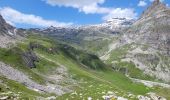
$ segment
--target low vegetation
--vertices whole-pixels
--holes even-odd
[[[62,100],[75,100],[75,99],[79,100],[91,98],[95,100],[99,99],[99,100],[104,98],[102,97],[110,93],[114,94],[114,95],[135,100],[137,95],[144,95],[151,91],[155,91],[155,89],[149,88],[139,83],[133,83],[130,79],[120,72],[115,71],[110,67],[105,64],[96,56],[80,50],[74,48],[65,44],[62,44],[40,36],[29,36],[25,42],[19,43],[16,47],[9,49],[0,49],[0,60],[25,73],[33,80],[41,84],[45,84],[46,79],[40,74],[48,75],[54,71],[54,70],[62,65],[68,69],[68,73],[71,79],[76,80],[77,84],[72,86],[72,92],[67,93],[61,96],[58,96],[57,99]],[[49,94],[43,95],[31,90],[26,88],[25,86],[14,81],[8,80],[2,76],[0,80],[5,80],[7,85],[9,85],[13,92],[16,93],[21,91],[24,99],[30,99],[35,98],[40,96],[43,97],[52,96]],[[41,47],[46,48],[46,49],[39,48],[35,48],[33,51],[39,59],[39,62],[36,62],[36,68],[31,69],[26,66],[23,62],[21,55],[21,53],[29,49],[28,47],[30,43],[35,43],[41,45]],[[131,70],[135,68],[134,67],[133,63],[124,62],[120,62],[115,65],[129,68],[129,75],[138,77],[145,78],[145,76],[141,76],[139,69]],[[1,93],[8,91],[0,85],[2,89]],[[62,86],[69,85],[71,84],[65,83],[60,83]],[[133,97],[129,97],[128,94],[133,94]],[[126,49],[118,51],[123,53]],[[114,58],[118,60],[118,56]],[[160,90],[160,94],[164,91]]]

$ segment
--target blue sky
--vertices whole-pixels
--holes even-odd
[[[29,28],[30,27],[47,27],[52,25],[55,26],[62,26],[77,25],[96,24],[104,22],[104,21],[114,17],[127,18],[131,19],[132,18],[138,18],[138,17],[141,13],[153,0],[0,0],[0,12],[3,17],[7,20],[7,22],[17,27]],[[164,0],[165,4],[170,4],[170,0]]]

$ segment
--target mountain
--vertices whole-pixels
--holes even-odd
[[[169,20],[169,9],[164,6],[163,4],[156,0],[144,13],[139,20],[135,22],[127,19],[114,18],[101,24],[76,27],[51,27],[43,29],[36,28],[30,29],[18,29],[6,23],[6,22],[1,16],[0,37],[0,100],[170,100],[169,69],[170,58],[167,52],[162,52],[162,49],[167,50],[168,42],[163,41],[162,38],[165,35],[163,39],[167,41],[169,38],[169,30],[167,20]],[[104,55],[103,58],[108,58],[103,61],[97,56]],[[161,43],[165,43],[157,48],[157,43]],[[155,40],[155,38],[158,34],[162,37]],[[155,16],[158,12],[162,15],[157,16],[155,21]]]
[[[67,44],[63,44],[55,39],[48,37],[42,33],[38,33],[40,29],[32,29],[28,30],[24,29],[17,29],[16,35],[12,36],[7,33],[8,28],[1,27],[1,30],[6,30],[1,36],[0,40],[6,42],[7,40],[2,39],[7,36],[8,41],[13,39],[17,41],[13,45],[9,47],[0,47],[0,99],[4,100],[7,99],[17,99],[46,100],[57,99],[62,100],[66,100],[67,98],[72,99],[77,98],[75,99],[81,100],[82,98],[87,99],[91,98],[95,99],[99,99],[112,98],[121,98],[125,99],[124,95],[129,95],[129,91],[132,91],[131,95],[135,96],[140,94],[142,95],[148,92],[144,85],[136,83],[132,83],[132,81],[120,73],[111,71],[113,70],[110,67],[102,62],[97,56],[82,50],[79,50]],[[26,34],[22,40],[18,42],[16,37],[21,34]],[[135,91],[132,87],[145,88],[142,91],[137,89]],[[9,25],[4,21],[1,26]],[[125,83],[130,84],[130,87],[127,87]],[[125,98],[130,98],[129,96]]]
[[[12,26],[7,23],[6,22],[0,14],[0,39],[1,37],[0,42],[0,47],[1,47],[5,48],[9,46],[9,44],[11,44],[15,43],[15,39],[14,38],[16,34],[17,29],[16,31],[15,27]]]
[[[95,54],[100,56],[101,55],[106,51],[108,50],[108,45],[113,42],[113,40],[119,36],[119,34],[123,32],[123,30],[125,30],[135,21],[124,18],[113,18],[101,24],[92,25],[88,25],[75,27],[54,27],[52,26],[48,28],[42,29],[30,29],[29,31],[38,33],[42,33],[47,36],[53,37],[55,39],[68,43],[73,46],[83,50],[87,50],[87,51]]]
[[[136,21],[132,19],[120,18],[113,18],[109,20],[108,20],[105,22],[101,24],[95,26],[101,27],[99,28],[103,27],[111,29],[112,31],[116,31],[117,30],[118,31],[119,29],[119,31],[124,28],[126,28],[132,25],[132,24]]]
[[[7,23],[4,18],[0,15],[0,39],[1,37],[0,42],[0,47],[3,48],[7,48],[16,44],[16,42],[22,41],[28,34],[28,33],[26,34],[27,29],[17,28]]]
[[[132,25],[132,24],[136,21],[132,19],[120,18],[113,18],[108,20],[107,20],[104,22],[100,24],[92,25],[83,26],[80,28],[88,28],[103,29],[110,29],[113,33],[114,31],[117,32],[115,31],[119,32],[124,29]]]
[[[168,8],[162,3],[158,1],[160,0],[155,0],[149,8],[143,13],[138,21],[134,23],[131,29],[129,29],[127,33],[133,33],[137,35],[132,39],[135,41],[141,42],[142,39],[143,41],[143,43],[148,44],[152,46],[157,49],[162,49],[162,52],[167,53],[165,54],[169,55],[169,45],[170,39],[169,41],[170,35],[170,16],[170,12],[169,8]]]
[[[19,43],[15,47],[0,49],[0,93],[2,93],[0,96],[1,99],[7,98],[10,99],[20,99],[47,100],[52,99],[66,100],[67,98],[72,99],[73,98],[80,100],[83,98],[87,99],[89,98],[105,100],[113,98],[118,99],[128,100],[135,99],[142,100],[139,98],[161,98],[163,99],[168,98],[169,93],[163,96],[164,91],[170,91],[161,87],[159,89],[154,86],[151,88],[139,83],[133,82],[127,77],[118,71],[112,70],[109,66],[105,64],[96,56],[70,46],[56,41],[51,38],[46,37],[32,33],[32,34],[28,33],[29,35],[26,39]],[[27,64],[25,58],[27,57],[34,60],[35,67],[31,68]],[[24,55],[28,53],[28,56]],[[161,85],[158,83],[159,87]]]
[[[1,35],[15,35],[16,33],[15,27],[12,26],[7,23],[6,22],[0,14],[0,31]]]
[[[119,64],[123,62],[132,62],[135,66],[146,74],[156,78],[164,81],[165,82],[170,82],[170,64],[169,66],[170,58],[170,9],[158,0],[155,0],[143,13],[137,21],[128,29],[124,33],[121,38],[117,41],[115,50],[111,51],[109,55],[111,57],[106,61],[115,63],[119,58]],[[116,50],[119,50],[119,55],[116,56],[118,57],[114,57],[114,54],[118,52]]]
[[[38,33],[38,31],[45,34],[46,35],[53,36],[59,39],[70,42],[80,43],[82,39],[83,40],[87,40],[88,38],[95,39],[93,40],[100,38],[105,38],[105,36],[108,37],[106,36],[111,36],[111,35],[116,33],[120,33],[120,27],[121,29],[123,26],[121,27],[121,23],[122,23],[123,25],[123,19],[121,20],[122,22],[121,22],[120,21],[119,19],[115,19],[115,22],[108,21],[108,22],[101,24],[94,25],[90,25],[74,27],[54,27],[52,26],[48,28],[42,29],[36,29],[34,30],[33,28],[33,31],[37,31]]]

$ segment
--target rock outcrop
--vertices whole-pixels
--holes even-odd
[[[39,61],[37,56],[36,55],[33,51],[29,51],[24,53],[23,53],[22,57],[24,62],[25,62],[26,66],[28,66],[30,68],[36,68],[35,62],[38,62]]]
[[[18,82],[23,84],[29,88],[33,90],[35,90],[39,92],[44,92],[55,93],[57,95],[62,95],[64,92],[63,87],[62,87],[58,85],[55,86],[55,87],[43,85],[41,85],[37,83],[30,79],[28,75],[16,69],[15,69],[12,67],[2,62],[0,62],[0,75],[3,76],[7,77],[9,79],[14,80]],[[57,86],[61,88],[56,88]]]
[[[15,27],[14,27],[7,23],[6,22],[0,14],[0,35],[11,35],[11,36],[16,34],[16,30]]]
[[[128,35],[128,39],[133,40],[130,42],[135,42],[141,44],[146,44],[154,48],[155,49],[160,51],[166,55],[170,55],[170,9],[165,6],[166,5],[162,3],[158,0],[155,0],[149,8],[145,11],[144,12],[141,16],[139,20],[133,24],[131,28],[127,31]]]
[[[135,49],[137,49],[141,50],[144,48],[146,49],[142,52],[138,53],[137,52],[129,53],[129,55],[131,55],[132,60],[136,65],[136,62],[143,64],[143,66],[136,66],[140,69],[144,71],[144,73],[157,77],[159,79],[163,80],[167,82],[170,82],[170,66],[168,62],[170,61],[170,9],[164,4],[159,0],[155,0],[143,13],[139,19],[127,30],[120,41],[119,45],[129,44],[134,45]],[[147,54],[145,53],[143,52],[147,52]],[[144,67],[145,65],[145,69]]]
[[[11,25],[6,22],[0,14],[0,48],[6,48],[14,45],[16,41],[24,39],[22,38],[24,37],[20,37],[23,35],[19,35],[19,33],[22,34],[22,33],[17,31],[19,30],[17,29]]]

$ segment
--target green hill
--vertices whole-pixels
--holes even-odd
[[[69,99],[70,100],[76,100],[74,99],[80,100],[90,98],[102,100],[104,95],[111,95],[115,98],[120,96],[121,97],[132,99],[136,99],[138,95],[146,95],[146,93],[153,91],[159,91],[160,96],[163,90],[159,88],[149,88],[141,84],[134,83],[122,73],[114,71],[107,65],[104,64],[97,56],[87,53],[84,51],[78,50],[68,45],[60,43],[51,39],[42,36],[34,35],[29,35],[25,41],[19,43],[15,46],[11,48],[7,49],[0,49],[0,61],[1,61],[24,73],[26,75],[33,81],[43,86],[53,85],[59,87],[56,89],[60,89],[63,91],[62,95],[57,94],[49,91],[44,91],[38,90],[42,92],[37,92],[31,88],[27,88],[28,86],[23,83],[19,82],[16,80],[13,81],[3,76],[0,77],[3,82],[0,82],[0,98],[7,95],[9,99],[10,98],[28,99],[43,98],[47,98],[55,95],[56,99],[63,100]],[[38,61],[34,61],[35,67],[33,68],[29,68],[23,59],[23,53],[28,52],[28,51],[32,52],[38,57]],[[15,97],[16,93],[18,95]],[[10,92],[10,94],[7,93]]]

